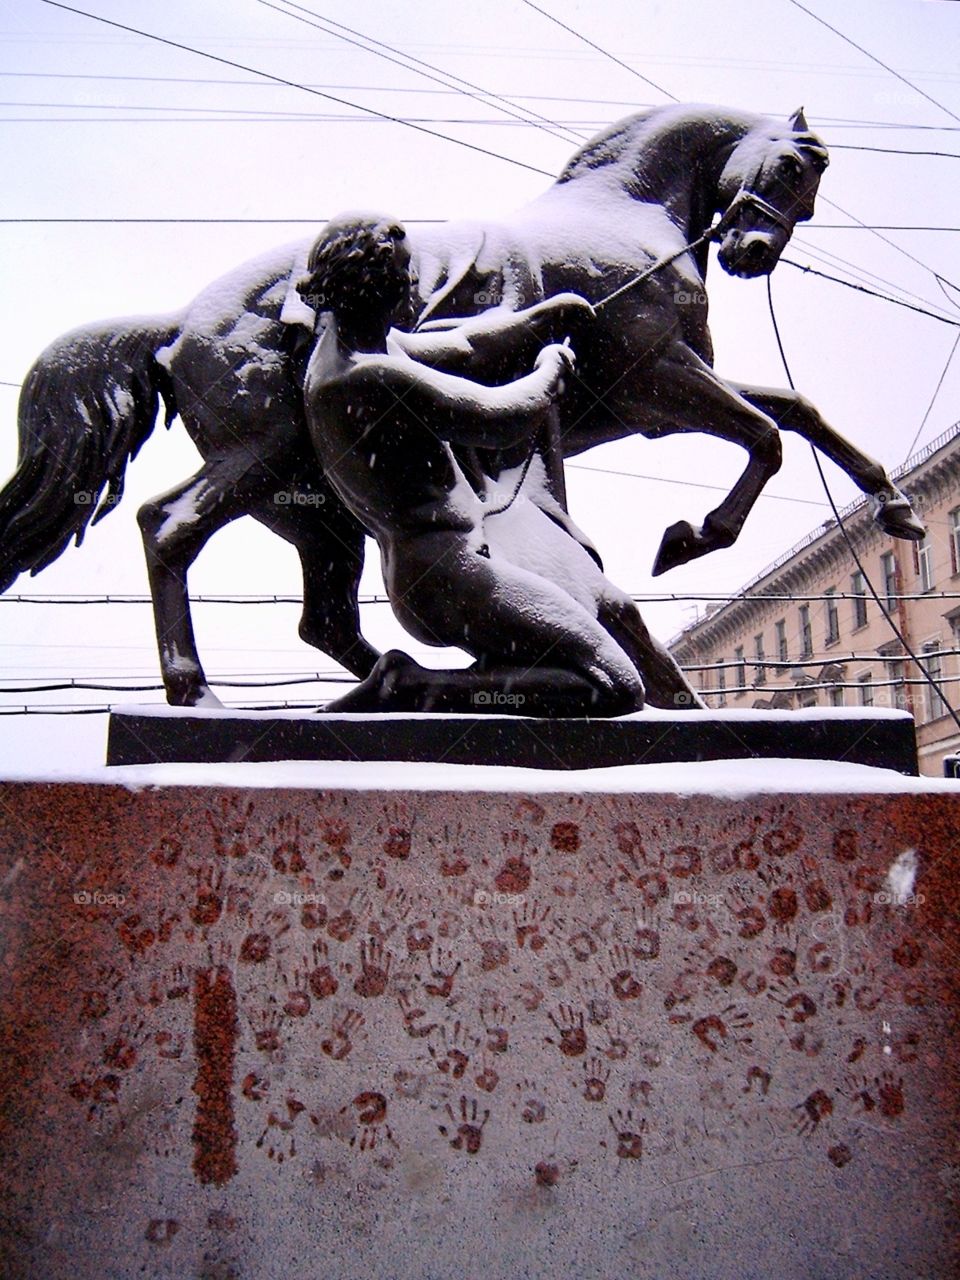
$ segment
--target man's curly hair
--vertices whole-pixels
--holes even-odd
[[[374,215],[358,215],[332,221],[312,246],[307,263],[307,275],[297,283],[297,289],[304,301],[318,312],[328,310],[338,314],[348,314],[369,310],[394,311],[403,299],[409,286],[409,273],[398,269],[394,256],[395,244],[406,236],[403,226],[394,220]]]

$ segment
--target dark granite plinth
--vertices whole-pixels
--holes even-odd
[[[758,758],[797,758],[835,760],[893,769],[912,776],[918,773],[914,722],[909,715],[887,712],[870,715],[833,710],[787,713],[643,713],[617,719],[577,719],[543,720],[510,716],[303,715],[198,711],[140,710],[117,711],[110,716],[107,761],[109,765],[297,760],[399,761],[491,765],[566,770],[634,764]]]

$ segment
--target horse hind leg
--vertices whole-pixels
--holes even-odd
[[[249,462],[245,459],[233,463],[207,464],[185,483],[145,503],[137,512],[147,563],[163,682],[169,704],[179,706],[222,705],[210,689],[198,654],[194,635],[187,582],[187,572],[212,534],[247,510],[243,495],[245,479],[249,483]]]

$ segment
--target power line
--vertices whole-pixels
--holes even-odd
[[[911,455],[921,434],[936,401],[960,341],[960,332],[955,339],[926,411],[914,437],[906,453],[905,458]]]
[[[490,93],[475,84],[460,77],[450,75],[431,64],[406,54],[399,50],[331,19],[326,18],[309,9],[290,0],[283,0],[288,8],[282,9],[268,0],[259,0],[260,3],[325,32],[358,47],[414,72],[450,88],[452,82],[466,87],[457,90],[461,94],[465,93],[470,97],[487,105],[488,98],[501,104],[501,109],[515,119],[523,119],[508,109],[515,105],[500,95]],[[527,115],[536,117],[524,123],[531,123],[556,137],[563,137],[553,129],[554,122],[527,110]],[[298,14],[290,12],[291,8],[299,10],[322,22],[323,26],[302,17]],[[380,47],[375,49],[369,49],[350,37],[358,37],[368,43]],[[407,66],[410,61],[427,70],[419,70],[415,67]],[[401,62],[391,54],[398,54],[407,62]],[[445,78],[441,81],[433,72],[437,72]],[[341,29],[331,31],[331,27]]]
[[[816,248],[802,236],[793,236],[793,243],[803,248],[805,252],[824,266],[841,272],[870,287],[880,286],[892,296],[901,299],[909,299],[943,315],[946,309],[940,304],[903,286],[898,284],[875,272],[860,266],[848,259],[821,245]]]
[[[764,656],[762,661],[755,655],[741,659],[737,657],[709,663],[684,663],[684,670],[697,671],[730,670],[746,666],[761,667],[780,673],[787,671],[839,666],[851,663],[901,663],[907,661],[906,654],[890,654],[878,651],[833,654],[816,658],[776,659]],[[960,656],[958,648],[944,648],[936,651],[936,656],[945,657]],[[960,674],[953,678],[960,681]],[[904,683],[909,678],[903,676]]]
[[[55,217],[0,218],[0,224],[35,224],[120,225],[176,225],[180,224],[199,225],[304,225],[321,226],[328,218],[314,216],[309,218],[251,218],[123,217],[87,217],[83,218]],[[441,224],[446,219],[403,218],[402,222],[412,224]]]
[[[238,86],[260,88],[271,87],[260,80],[166,76],[128,75],[96,73],[35,72],[0,70],[0,78],[15,78],[114,81],[119,82]],[[960,127],[824,116],[823,127],[928,132],[960,132]],[[522,101],[538,101],[622,107],[635,111],[653,105],[630,99],[586,98],[555,94],[512,93],[503,97],[514,105]],[[321,82],[304,82],[306,88],[422,95],[458,94],[462,91],[454,87],[434,89],[410,86],[380,85],[328,84]],[[452,80],[460,79],[451,73],[445,73]],[[761,114],[775,115],[773,110]],[[840,144],[830,144],[833,149]],[[544,116],[547,123],[554,123]],[[412,55],[403,55],[413,60]]]
[[[895,242],[891,240],[880,231],[862,221],[858,216],[822,195],[817,196],[821,201],[850,219],[861,228],[868,231],[884,243],[928,272],[938,281],[943,281],[955,288],[959,288],[937,271]]]
[[[960,117],[913,82],[887,64],[804,5],[798,0],[789,0],[792,4],[832,32],[845,42],[885,70],[960,124]]]
[[[840,144],[832,142],[828,144],[830,150],[849,150],[887,154],[909,155],[925,157],[935,157],[960,159],[960,153],[952,153],[930,150],[918,150],[899,148],[889,148],[857,144]]]
[[[318,215],[307,217],[113,217],[1,217],[0,224],[139,224],[256,225],[322,225],[328,218]],[[960,232],[960,227],[942,226],[865,224],[809,224],[805,231],[830,230],[879,230],[945,232]],[[439,224],[448,220],[440,218],[401,218],[405,224]]]
[[[858,285],[823,272],[818,271],[808,265],[798,263],[790,259],[781,257],[780,262],[798,269],[806,273],[826,279],[849,288],[925,315],[955,327],[960,327],[960,322],[907,302],[885,295],[861,285]]]
[[[863,593],[838,591],[819,593],[781,593],[765,591],[754,593],[701,592],[689,590],[682,592],[661,592],[627,593],[637,602],[661,603],[708,602],[738,603],[742,601],[799,602],[864,599]],[[152,597],[146,594],[86,593],[7,594],[0,596],[0,604],[16,604],[50,606],[151,605]],[[280,604],[302,605],[302,597],[298,595],[239,594],[191,595],[191,604],[206,604],[260,606]],[[884,598],[894,601],[933,600],[960,600],[960,591],[941,591],[892,593]],[[388,596],[377,594],[361,595],[358,602],[363,605],[381,605],[390,603]],[[104,646],[94,643],[87,645],[76,643],[47,646],[58,648],[147,648],[151,646]],[[239,652],[249,653],[270,652],[296,652],[287,650],[240,648]],[[31,641],[4,647],[32,648]]]
[[[862,580],[894,635],[936,697],[940,699],[959,730],[960,728],[960,714],[946,699],[942,692],[941,684],[921,661],[910,644],[903,630],[897,623],[875,587],[859,555],[830,490],[819,455],[814,445],[810,442],[810,449],[825,493],[833,513],[834,519],[852,560],[860,574]],[[767,275],[766,288],[770,316],[777,345],[789,387],[793,391],[795,386],[785,352],[774,307],[771,280]]]
[[[554,15],[536,5],[530,0],[522,0],[525,5],[534,10],[601,54],[674,102],[680,102],[675,96],[658,84],[578,31],[569,26]]]
[[[841,224],[809,223],[804,230],[810,231],[825,230],[911,231],[934,232],[960,232],[960,226],[942,226],[907,224]]]
[[[492,157],[550,178],[556,176],[537,167],[477,145],[428,128],[352,102],[330,94],[212,53],[64,4],[61,0],[41,0],[45,4],[157,42],[264,78],[287,87],[297,89],[385,120],[403,124],[410,128],[429,136],[442,139],[478,153]]]
[[[566,462],[565,468],[654,482],[678,485],[687,488],[697,488],[728,493],[728,487],[724,486],[667,477],[592,466]],[[813,500],[785,495],[763,493],[763,498],[816,506],[823,508],[828,504]]]
[[[15,688],[0,686],[0,694],[9,694],[65,691],[69,690],[121,692],[161,691],[164,687],[162,682],[133,684],[102,683],[76,678],[40,684],[20,685]],[[308,676],[294,678],[241,680],[207,677],[207,683],[218,687],[247,688],[263,688],[293,686],[312,683],[357,684],[356,678],[349,675],[334,675],[326,676],[316,673]]]

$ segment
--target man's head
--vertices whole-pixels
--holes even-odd
[[[411,277],[409,267],[410,255],[403,226],[394,219],[374,214],[347,214],[330,221],[310,250],[306,275],[296,286],[306,303],[318,311],[332,311],[339,319],[376,317],[405,329],[412,322]]]

